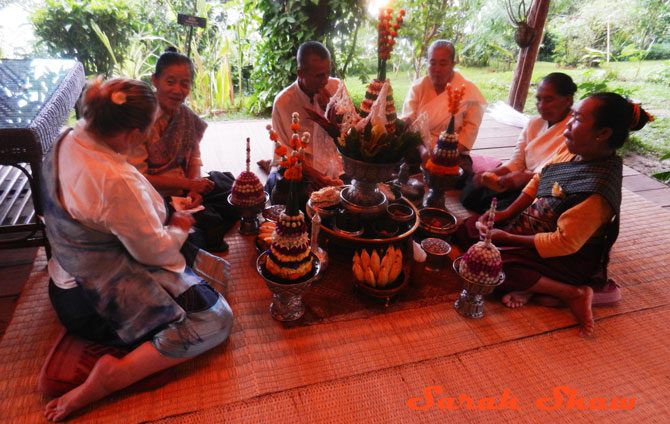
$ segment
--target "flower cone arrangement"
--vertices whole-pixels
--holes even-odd
[[[459,155],[458,148],[458,136],[455,132],[455,116],[459,109],[461,101],[464,95],[465,87],[455,88],[449,83],[446,88],[448,96],[448,109],[451,115],[452,115],[446,130],[441,133],[431,154],[431,158],[426,163],[425,167],[431,174],[439,176],[452,175],[458,175],[460,171],[458,164],[458,159]]]
[[[386,67],[405,14],[405,10],[400,10],[397,17],[393,18],[393,9],[383,7],[380,11],[378,26],[378,67],[377,78],[372,81],[366,91],[365,97],[360,106],[360,111],[356,110],[348,95],[342,95],[339,90],[330,100],[325,117],[313,110],[305,109],[311,118],[328,132],[335,141],[337,147],[341,154],[357,161],[379,164],[390,164],[399,162],[408,150],[419,145],[422,137],[417,133],[409,131],[404,122],[397,118],[390,82],[386,77]]]
[[[302,179],[302,164],[304,160],[304,150],[309,142],[310,135],[307,131],[300,136],[299,113],[293,112],[291,126],[292,134],[289,144],[292,150],[290,154],[287,147],[279,142],[279,137],[269,124],[267,128],[271,139],[275,144],[275,154],[281,158],[279,164],[285,178],[290,184],[285,211],[281,213],[278,223],[273,234],[273,238],[265,265],[266,270],[280,283],[294,283],[309,275],[313,269],[313,257],[310,252],[310,243],[307,226],[299,204],[299,197],[297,192],[299,183]]]

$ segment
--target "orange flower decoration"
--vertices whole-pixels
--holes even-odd
[[[291,180],[298,180],[302,179],[302,164],[304,161],[304,148],[308,145],[310,136],[309,132],[304,132],[301,137],[298,133],[300,128],[299,119],[299,113],[293,112],[290,127],[292,131],[292,135],[287,144],[293,150],[289,153],[288,147],[280,142],[278,133],[274,131],[271,125],[266,126],[269,133],[269,137],[275,144],[275,154],[281,158],[279,165],[284,171],[284,178]]]
[[[464,95],[465,87],[463,84],[460,88],[453,88],[449,83],[446,88],[449,100],[448,101],[448,109],[451,114],[454,115],[457,113],[460,106],[460,103]]]

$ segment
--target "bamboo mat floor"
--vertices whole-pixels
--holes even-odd
[[[621,233],[612,253],[611,275],[623,288],[623,300],[617,305],[595,309],[596,338],[588,340],[578,338],[574,320],[566,310],[529,306],[512,311],[493,300],[488,301],[485,318],[471,321],[456,314],[450,301],[338,321],[292,328],[272,320],[268,311],[271,295],[254,269],[253,239],[229,232],[226,239],[232,248],[226,256],[233,266],[233,276],[225,294],[236,316],[230,342],[176,368],[177,379],[156,391],[131,394],[122,391],[79,412],[68,422],[129,423],[289,422],[322,423],[379,422],[537,422],[544,420],[567,422],[667,422],[670,415],[667,392],[670,363],[666,360],[670,345],[670,298],[667,241],[670,235],[670,212],[624,189]],[[35,391],[39,369],[60,328],[46,295],[47,274],[44,254],[40,251],[0,347],[0,423],[43,423],[42,410],[47,401]],[[633,408],[622,410],[589,408],[610,405],[615,397]],[[500,410],[478,409],[476,405],[498,406],[506,393],[511,404]],[[447,409],[449,397],[456,398],[454,409]],[[461,395],[465,404],[457,406]],[[569,393],[576,394],[571,404]]]

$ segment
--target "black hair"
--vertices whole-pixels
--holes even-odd
[[[642,128],[654,118],[637,104],[631,102],[618,94],[609,92],[601,92],[587,96],[598,101],[599,105],[594,112],[595,127],[599,129],[608,128],[612,129],[612,134],[608,140],[608,145],[612,148],[618,148],[622,146],[628,138],[630,131],[636,131]]]
[[[327,59],[330,60],[331,56],[329,50],[321,43],[317,41],[309,41],[300,45],[297,52],[297,62],[299,68],[303,68],[306,64],[307,60],[311,55],[315,55],[323,60]]]
[[[152,89],[145,82],[123,78],[116,78],[102,83],[102,77],[98,77],[88,83],[83,99],[82,116],[86,119],[88,128],[103,136],[113,136],[125,130],[138,129],[144,132],[153,122],[157,105],[157,101]]]
[[[539,83],[549,83],[559,95],[563,96],[567,96],[574,95],[577,90],[577,86],[573,81],[571,77],[566,74],[558,72],[547,74]]]
[[[170,45],[160,56],[157,60],[154,75],[159,78],[161,74],[167,67],[174,65],[186,65],[188,68],[191,76],[191,80],[193,80],[195,72],[193,63],[190,58],[183,54],[178,52],[176,48]]]

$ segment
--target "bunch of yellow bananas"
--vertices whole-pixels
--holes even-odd
[[[353,258],[353,272],[356,280],[375,288],[383,288],[397,279],[402,270],[402,262],[403,258],[402,251],[390,245],[381,259],[376,249],[370,255],[367,250],[363,249],[360,254],[356,252]]]

